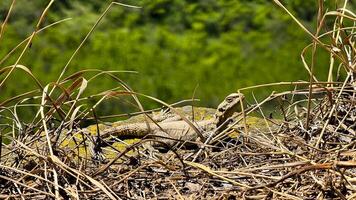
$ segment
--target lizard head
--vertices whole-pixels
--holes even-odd
[[[244,99],[244,95],[241,93],[233,93],[231,94],[230,94],[225,98],[223,102],[218,105],[216,112],[214,116],[215,118],[215,122],[217,126],[221,125],[224,122],[236,112],[238,112],[239,111],[241,107],[240,102],[241,101]]]

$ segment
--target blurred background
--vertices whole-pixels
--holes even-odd
[[[201,99],[201,105],[214,107],[229,93],[243,87],[272,82],[286,81],[309,80],[300,58],[301,50],[312,41],[310,37],[281,9],[271,1],[259,0],[242,0],[236,1],[224,0],[144,0],[142,1],[122,1],[120,2],[143,7],[140,9],[132,9],[119,6],[113,6],[72,61],[65,76],[84,69],[121,70],[132,70],[138,73],[119,73],[118,77],[134,90],[163,100],[170,103],[191,98],[196,87],[195,97]],[[56,81],[67,61],[99,17],[110,3],[110,1],[96,0],[57,0],[50,8],[43,26],[68,17],[73,19],[56,25],[36,35],[31,47],[20,63],[30,68],[43,84]],[[41,13],[50,1],[36,0],[17,0],[3,36],[0,41],[0,57],[2,58],[13,48],[32,33]],[[311,31],[315,33],[317,8],[317,1],[287,0],[283,4]],[[1,89],[1,100],[17,95],[35,88],[33,80],[20,71],[14,73]],[[318,52],[315,73],[322,81],[327,78],[329,55],[325,52]],[[111,79],[99,79],[96,84],[89,85],[92,94],[119,86]],[[8,0],[0,0],[1,21],[4,19],[12,1]],[[1,67],[12,65],[20,54],[19,49],[5,61]],[[125,105],[119,105],[109,102],[102,110],[109,112],[115,109],[124,109]],[[253,91],[257,97],[269,94],[274,88]],[[153,101],[143,101],[146,109],[157,106]],[[329,6],[333,7],[332,3],[324,2]]]

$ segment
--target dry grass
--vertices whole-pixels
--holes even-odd
[[[116,158],[104,161],[93,159],[93,150],[97,144],[95,137],[81,132],[80,124],[87,119],[95,119],[98,124],[106,117],[97,117],[95,110],[100,105],[111,99],[131,98],[133,103],[141,113],[145,112],[138,98],[148,98],[169,106],[158,99],[137,93],[117,77],[115,73],[131,73],[111,71],[84,70],[62,79],[67,67],[100,21],[114,4],[111,4],[98,20],[65,66],[57,81],[44,86],[26,66],[19,64],[36,34],[46,28],[39,29],[45,15],[53,1],[45,8],[32,35],[22,43],[26,44],[14,65],[1,68],[0,73],[3,77],[0,87],[5,83],[15,70],[24,70],[39,88],[11,98],[0,103],[1,127],[0,198],[9,199],[51,198],[78,199],[90,198],[95,199],[159,198],[196,199],[231,199],[235,198],[254,199],[356,199],[356,84],[355,13],[347,9],[347,3],[333,11],[319,9],[317,30],[313,33],[305,28],[279,1],[275,0],[276,4],[289,13],[294,20],[309,34],[313,41],[302,53],[303,62],[310,75],[309,81],[289,82],[261,85],[238,90],[247,95],[253,88],[286,85],[295,85],[295,90],[278,93],[274,93],[262,101],[252,103],[234,123],[243,126],[233,126],[216,135],[199,149],[190,150],[177,148],[165,153],[145,150],[142,145],[150,141],[149,138],[128,146],[124,150],[112,149],[117,152]],[[319,81],[314,74],[315,51],[318,47],[330,53],[329,77],[327,81]],[[87,96],[82,96],[98,78],[110,78],[118,83],[118,87]],[[24,123],[17,110],[36,109],[37,113],[29,123]],[[246,122],[246,115],[260,115],[263,126],[249,126]],[[275,119],[262,108],[272,102],[276,104],[275,114],[282,115],[282,119]],[[1,40],[8,19],[11,15],[11,6],[0,31]],[[326,19],[334,19],[334,26],[330,31],[325,24]],[[96,99],[96,104],[90,108],[85,105],[91,99]],[[237,138],[229,138],[232,129],[240,134]],[[309,62],[304,56],[308,51],[312,51],[312,58]],[[22,47],[18,44],[12,52]],[[323,1],[318,1],[321,9]],[[0,63],[7,59],[7,55]]]

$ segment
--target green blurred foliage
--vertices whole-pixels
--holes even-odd
[[[136,91],[143,93],[171,102],[192,97],[194,88],[198,86],[196,97],[203,99],[204,106],[215,106],[225,95],[243,87],[265,83],[308,79],[300,58],[300,52],[311,40],[284,11],[269,1],[257,0],[253,1],[245,0],[236,1],[224,0],[146,0],[140,1],[126,1],[125,3],[142,6],[142,9],[131,9],[118,6],[113,6],[70,64],[66,75],[85,69],[122,70],[134,70],[139,74],[125,73],[117,74],[120,78]],[[109,6],[109,1],[92,0],[88,1],[81,0],[67,1],[56,1],[50,9],[45,22],[46,25],[70,16],[71,20],[48,29],[36,36],[30,49],[20,63],[27,65],[44,84],[56,80],[68,60],[100,15]],[[33,31],[39,17],[47,2],[36,0],[32,1],[18,0],[6,28],[5,34],[0,41],[0,59]],[[284,3],[305,25],[308,29],[314,31],[317,8],[316,1],[289,0]],[[2,100],[14,95],[36,88],[31,79],[22,72],[16,72],[2,90]],[[321,51],[317,62],[316,75],[324,78],[328,68],[328,55]],[[99,79],[97,84],[88,86],[93,93],[118,86],[118,83],[109,79]],[[3,0],[0,4],[0,13],[3,20],[11,2],[10,0]],[[13,64],[21,51],[17,51],[1,67]],[[258,97],[272,91],[265,89],[256,91]],[[105,108],[109,111],[116,107],[115,103]],[[154,103],[146,101],[144,106],[153,107]]]

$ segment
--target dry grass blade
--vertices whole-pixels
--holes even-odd
[[[108,12],[113,5],[125,6],[126,7],[137,9],[141,8],[140,7],[134,6],[129,5],[116,2],[111,2],[109,5],[101,15],[95,23],[82,41],[81,43],[74,52],[64,67],[62,71],[57,80],[57,82],[58,84],[65,72],[66,72],[69,65],[75,56],[79,51],[80,49],[91,35],[100,22]]]
[[[213,176],[215,176],[223,180],[231,183],[237,186],[243,187],[246,188],[250,188],[250,186],[240,183],[225,177],[218,174],[214,171],[212,170],[208,167],[198,163],[193,162],[185,161],[185,163],[193,167],[198,168],[204,171]]]
[[[35,30],[30,37],[26,45],[22,51],[20,55],[13,66],[12,66],[10,70],[7,74],[5,78],[1,81],[0,85],[0,89],[1,88],[13,71],[16,68],[24,54],[29,47],[40,26],[44,19],[44,17],[46,14],[48,10],[54,1],[55,0],[51,0],[48,4],[47,6],[42,13],[40,18],[39,19]]]
[[[31,36],[28,37],[17,45],[7,54],[0,60],[0,64],[4,63],[10,56],[11,55],[22,45],[27,41],[31,39]],[[63,19],[46,26],[36,31],[36,35],[37,34],[51,27],[66,21],[70,20],[72,18],[65,18],[67,19]]]
[[[12,0],[12,2],[9,9],[3,22],[1,25],[0,30],[0,42],[2,37],[2,36],[5,30],[6,25],[9,19],[13,8],[16,1],[17,0]]]

